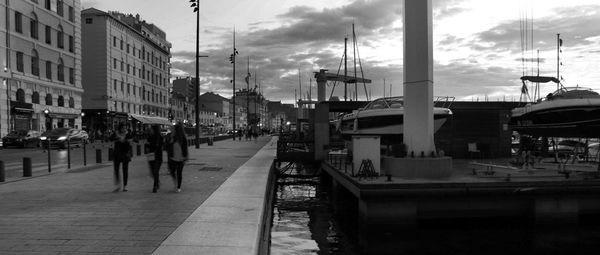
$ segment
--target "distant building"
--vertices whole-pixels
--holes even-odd
[[[211,92],[207,92],[199,96],[200,107],[200,111],[206,111],[216,113],[215,117],[215,121],[212,126],[215,132],[223,133],[229,130],[232,130],[232,119],[230,114],[230,110],[231,104],[230,100],[215,93]]]
[[[242,89],[238,90],[235,94],[236,102],[243,112],[246,113],[247,118],[241,123],[243,127],[250,127],[256,131],[260,129],[266,128],[268,125],[268,121],[266,121],[268,117],[268,110],[269,112],[268,102],[256,87],[253,89]]]
[[[296,123],[297,113],[296,109],[293,104],[282,104],[281,101],[268,101],[268,108],[269,109],[268,116],[268,127],[272,131],[279,131],[280,128],[286,128],[287,122]]]
[[[169,99],[170,101],[169,120],[173,122],[179,122],[190,125],[192,124],[188,121],[194,116],[190,116],[194,113],[189,104],[186,97],[183,94],[173,91]]]
[[[194,95],[195,88],[195,78],[187,77],[183,77],[185,78],[176,78],[173,82],[173,91],[181,94],[186,96],[191,103],[195,100],[195,93]]]
[[[81,5],[79,0],[62,0],[60,1],[6,1],[1,4],[0,15],[3,20],[0,24],[0,57],[2,68],[0,72],[0,136],[6,135],[9,131],[21,129],[46,130],[59,127],[81,128],[81,100],[83,91],[81,80],[81,36],[80,17]]]
[[[131,128],[141,128],[144,118],[138,118],[139,122],[135,121],[137,116],[145,116],[168,123],[170,104],[169,96],[170,53],[171,43],[167,41],[165,32],[152,24],[140,19],[139,15],[128,15],[117,12],[106,12],[91,8],[82,11],[83,75],[83,86],[85,90],[83,107],[86,114],[86,124],[89,128],[98,129],[115,129],[118,124],[125,123]]]

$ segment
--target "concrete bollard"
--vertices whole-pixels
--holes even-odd
[[[31,158],[25,157],[23,159],[23,177],[31,177],[32,175],[32,165]]]
[[[101,162],[102,164],[102,158],[101,153],[102,155],[102,150],[100,149],[96,149],[96,163],[100,164]]]
[[[136,155],[139,156],[141,155],[141,146],[142,145],[138,144],[136,146]]]
[[[113,161],[114,157],[114,149],[112,148],[108,148],[108,159],[109,161]]]
[[[5,166],[3,161],[0,161],[0,182],[5,182]]]

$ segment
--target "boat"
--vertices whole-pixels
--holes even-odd
[[[401,141],[403,132],[403,118],[404,110],[403,97],[386,97],[379,98],[368,103],[365,107],[357,109],[352,112],[341,116],[337,121],[336,128],[346,140],[350,139],[352,135],[374,135],[381,136],[382,142],[389,141]],[[434,107],[433,111],[434,123],[434,132],[438,131],[448,118],[452,116],[452,112],[449,108],[441,107]]]
[[[523,106],[512,109],[509,125],[514,130],[520,133],[537,137],[591,138],[600,138],[600,94],[588,88],[580,87],[566,87],[561,83],[562,77],[560,74],[560,55],[563,42],[560,38],[560,34],[557,34],[557,77],[539,76],[539,69],[537,76],[521,76],[522,86],[521,93],[528,95],[527,82],[539,84],[551,82],[555,83],[557,87],[556,91],[536,100],[535,99]]]
[[[561,87],[557,90],[549,94],[545,97],[521,107],[513,108],[509,124],[513,129],[521,134],[543,137],[559,137],[596,138],[600,137],[600,94],[588,88],[579,87]],[[535,81],[535,78],[525,76],[520,79],[524,80]],[[549,77],[551,81],[558,82],[557,78]]]

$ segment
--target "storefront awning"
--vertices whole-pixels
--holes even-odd
[[[51,118],[68,119],[76,119],[80,117],[80,114],[61,113],[50,113],[48,114]]]
[[[130,114],[131,117],[139,121],[143,124],[149,124],[168,125],[172,125],[172,123],[167,120],[169,119],[159,117],[155,117],[139,115],[135,114]]]

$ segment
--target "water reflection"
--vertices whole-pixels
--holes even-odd
[[[283,254],[287,255],[298,254],[346,254],[350,255],[357,254],[352,249],[356,249],[355,245],[348,243],[340,233],[339,226],[334,217],[329,201],[329,188],[320,184],[318,177],[310,178],[297,178],[289,176],[278,180],[276,199],[273,214],[273,223],[271,233],[271,254]],[[293,169],[287,174],[300,174],[305,176],[315,170],[300,169]]]
[[[597,254],[600,247],[600,226],[597,216],[582,217],[578,226],[538,226],[531,224],[532,220],[526,218],[474,219],[442,220],[438,221],[428,220],[419,222],[418,227],[397,229],[382,231],[376,229],[368,233],[359,233],[357,216],[356,212],[331,200],[331,187],[320,183],[318,178],[295,178],[289,177],[278,179],[276,198],[274,206],[271,236],[271,254],[345,254],[352,255],[365,254],[372,255],[395,254],[533,254]]]

